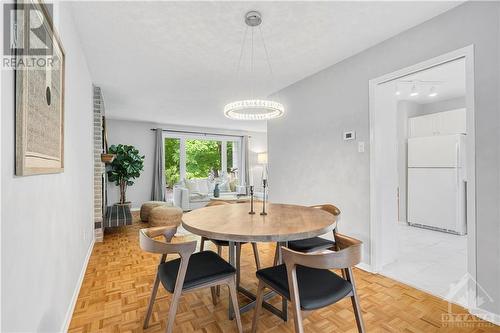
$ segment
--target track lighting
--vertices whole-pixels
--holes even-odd
[[[430,89],[430,91],[428,95],[428,97],[434,97],[438,95],[436,91],[436,89],[433,85]]]
[[[419,94],[419,92],[418,92],[416,84],[414,83],[411,90],[410,96],[413,97],[418,96]]]
[[[432,98],[438,96],[437,90],[439,86],[445,83],[444,81],[434,81],[412,80],[399,80],[395,82],[394,90],[395,89],[394,95],[399,97],[397,98],[415,97],[419,96],[421,92],[427,97]],[[403,87],[403,89],[400,88]]]

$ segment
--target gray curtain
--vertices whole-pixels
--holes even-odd
[[[241,159],[244,167],[242,176],[244,180],[244,184],[245,186],[249,186],[250,182],[249,181],[249,136],[245,135],[242,139],[242,144],[241,151],[242,157]]]
[[[165,196],[166,186],[164,168],[164,153],[163,132],[161,128],[157,128],[155,131],[155,155],[154,159],[153,182],[152,193],[151,198],[155,201],[165,201]]]

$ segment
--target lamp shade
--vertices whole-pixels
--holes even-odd
[[[257,162],[260,164],[267,164],[268,162],[268,154],[266,153],[258,153],[257,156]]]

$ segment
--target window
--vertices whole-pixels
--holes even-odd
[[[215,178],[224,177],[228,177],[232,179],[236,179],[238,184],[242,184],[240,166],[244,164],[241,161],[241,137],[233,136],[226,136],[165,132],[164,141],[165,165],[165,172],[167,187],[172,188],[176,184],[183,179],[204,178],[211,176]]]

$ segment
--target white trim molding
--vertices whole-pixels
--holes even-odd
[[[475,308],[474,309],[470,309],[469,312],[473,315],[481,319],[496,325],[500,326],[500,315],[489,312],[481,309]]]
[[[71,300],[70,305],[67,311],[63,325],[60,331],[63,332],[67,332],[69,328],[76,305],[81,287],[82,286],[86,271],[90,258],[92,254],[95,243],[95,238],[94,236],[87,252],[86,257],[84,261],[84,264],[81,271]]]
[[[356,267],[362,270],[370,273],[374,273],[376,274],[372,269],[370,265],[366,263],[362,262],[360,262],[360,263],[356,265]]]

